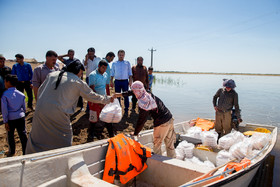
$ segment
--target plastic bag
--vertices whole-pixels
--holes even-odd
[[[202,129],[199,127],[191,127],[191,129],[190,127],[185,135],[189,136],[190,137],[196,138],[197,139],[201,139],[201,135]]]
[[[220,138],[219,141],[218,146],[223,149],[228,149],[226,150],[230,149],[231,146],[236,143],[243,141],[245,137],[242,133],[233,129],[230,133]]]
[[[254,133],[251,137],[251,143],[254,149],[258,149],[259,150],[263,148],[267,143],[268,142],[269,142],[271,138],[269,137],[271,137],[269,133],[261,133],[258,132]]]
[[[176,151],[176,158],[183,160],[185,158],[191,158],[193,157],[193,153],[194,145],[195,144],[189,143],[188,142],[184,140],[185,141],[180,142],[175,151]]]
[[[229,151],[232,155],[233,157],[238,159],[239,160],[240,160],[247,156],[248,157],[250,157],[252,154],[252,147],[251,140],[248,138],[245,139],[241,142],[239,142],[235,144],[231,147]]]
[[[217,147],[217,144],[218,134],[215,130],[211,130],[209,131],[203,131],[201,134],[201,139],[204,146]]]
[[[99,117],[101,121],[108,123],[117,123],[121,121],[122,117],[122,109],[119,103],[118,99],[114,99],[114,102],[110,103],[105,105],[101,112]]]
[[[224,164],[228,162],[233,159],[233,158],[230,152],[229,152],[225,150],[220,150],[222,151],[219,151],[216,157],[216,165],[219,166]]]

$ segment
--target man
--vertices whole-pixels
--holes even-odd
[[[69,49],[67,54],[58,56],[58,59],[66,66],[70,63],[78,59],[74,58],[75,52],[73,49]],[[79,108],[80,106],[80,111],[84,110],[83,109],[83,101],[82,97],[79,97],[79,99],[77,105]],[[65,57],[70,57],[67,59],[63,57]],[[81,78],[83,81],[83,76]]]
[[[34,75],[32,80],[34,93],[35,98],[37,101],[37,97],[38,89],[44,81],[49,73],[56,71],[59,71],[59,67],[57,65],[56,67],[57,56],[58,56],[56,52],[51,50],[48,50],[46,54],[46,61],[44,64],[37,66],[34,70]]]
[[[113,52],[109,52],[103,60],[105,60],[108,64],[106,71],[107,75],[106,90],[107,95],[110,95],[110,91],[109,87],[110,85],[111,71],[111,67],[110,69],[109,63],[111,63],[114,59],[115,58],[115,54]]]
[[[73,57],[75,56],[74,55],[75,53],[73,49],[69,49],[67,54],[58,56],[58,58],[63,64],[67,65],[71,62],[77,59]],[[65,57],[70,57],[67,59],[63,57]]]
[[[215,129],[219,136],[220,137],[231,132],[232,128],[231,121],[232,117],[231,112],[234,106],[235,110],[235,114],[239,122],[243,121],[242,120],[240,115],[240,111],[238,101],[238,95],[236,91],[234,89],[236,86],[234,80],[230,79],[224,79],[223,86],[223,88],[220,88],[216,93],[213,98],[213,102],[214,108],[216,112],[215,121]],[[218,105],[217,102],[217,98],[218,100]]]
[[[4,56],[0,54],[0,75],[4,81],[6,75],[9,74],[11,74],[12,69],[10,67],[6,66],[5,65],[5,60],[6,60]]]
[[[89,85],[92,90],[96,93],[101,95],[106,96],[106,84],[108,76],[106,72],[107,66],[108,68],[108,64],[105,60],[101,60],[98,65],[98,69],[97,69],[90,73],[89,78]],[[99,120],[99,115],[104,105],[89,102],[90,114],[90,126],[88,130],[88,140],[90,141],[93,139],[94,135],[99,139],[103,138],[102,134],[104,127],[103,128],[103,124],[104,123]],[[113,137],[114,136],[112,123],[105,123],[105,125],[108,131],[109,135],[109,137]]]
[[[130,62],[124,60],[125,55],[125,51],[123,50],[119,50],[118,53],[118,61],[114,62],[113,62],[112,66],[111,75],[111,87],[113,87],[113,80],[115,77],[115,92],[117,93],[128,91],[128,86],[131,86],[132,84],[132,74]],[[125,96],[124,98],[125,110],[125,114],[123,115],[127,116],[128,115],[129,101],[128,96]]]
[[[5,76],[12,73],[10,72],[12,71],[10,67],[6,66],[5,65],[5,60],[6,60],[4,56],[0,54],[0,99],[5,89],[5,86],[4,84]]]
[[[18,82],[16,88],[23,93],[24,93],[24,89],[26,91],[28,98],[28,109],[29,107],[32,111],[33,109],[33,101],[32,86],[32,82],[31,84],[33,73],[32,68],[30,64],[25,62],[24,61],[24,56],[21,54],[16,54],[15,57],[16,57],[16,61],[17,63],[13,65],[12,70],[12,74],[17,75],[18,79]]]
[[[92,47],[87,50],[87,52],[88,52],[83,63],[84,63],[84,66],[86,70],[86,81],[88,85],[89,81],[88,83],[89,79],[88,81],[89,74],[93,71],[96,70],[101,59],[100,58],[95,56],[95,49]]]
[[[130,96],[134,94],[138,100],[139,111],[139,115],[135,129],[133,135],[137,136],[144,126],[145,122],[146,122],[149,115],[153,118],[154,127],[153,138],[154,147],[153,148],[154,153],[157,154],[162,155],[161,146],[164,140],[167,154],[168,157],[175,158],[176,156],[174,144],[176,140],[176,135],[174,129],[174,123],[173,125],[174,120],[170,111],[159,98],[151,93],[147,92],[142,82],[138,81],[134,81],[131,87],[131,91],[120,93],[116,93],[116,97],[126,96]]]
[[[26,154],[28,154],[50,150],[70,146],[72,145],[72,137],[73,135],[70,117],[75,111],[75,110],[79,96],[81,96],[89,101],[97,103],[106,104],[114,101],[114,96],[110,97],[111,96],[105,97],[93,92],[84,81],[80,79],[83,72],[85,70],[83,65],[78,59],[77,61],[72,62],[61,71],[50,73],[44,82],[40,87],[38,91],[38,99],[35,112],[33,116],[32,127],[28,140],[26,150]]]
[[[137,81],[141,81],[143,84],[146,90],[149,90],[149,85],[148,72],[146,66],[143,66],[143,57],[139,56],[137,59],[137,65],[132,67],[132,74],[133,82]],[[137,100],[137,99],[134,94],[132,98],[132,110],[135,111]]]

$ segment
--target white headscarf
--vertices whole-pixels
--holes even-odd
[[[143,109],[147,111],[152,110],[156,108],[157,108],[157,106],[156,102],[152,96],[150,95],[152,94],[147,93],[142,82],[138,81],[136,81],[132,84],[131,88],[133,92],[138,100],[138,106]]]

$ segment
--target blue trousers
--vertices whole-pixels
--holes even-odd
[[[116,93],[120,93],[123,92],[128,91],[128,88],[129,84],[128,80],[115,80],[115,91]],[[127,95],[125,98],[124,96],[125,112],[128,112],[129,104],[129,99]],[[120,98],[118,98],[119,100],[120,102]]]

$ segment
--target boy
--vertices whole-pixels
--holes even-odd
[[[25,154],[25,150],[27,141],[27,138],[25,126],[25,114],[26,110],[25,103],[25,95],[21,92],[19,91],[15,88],[17,84],[18,80],[17,76],[15,75],[8,74],[5,79],[5,88],[7,89],[3,94],[2,98],[1,99],[1,104],[3,119],[7,133],[7,137],[9,146],[9,152],[6,153],[7,157],[12,157],[15,153],[15,147],[14,132],[16,128],[22,145],[22,149],[23,155]]]
[[[234,89],[236,86],[234,80],[230,79],[224,79],[223,86],[223,88],[220,88],[217,92],[213,97],[213,102],[214,108],[216,112],[215,123],[215,129],[218,134],[219,134],[219,138],[224,135],[230,133],[232,129],[231,120],[232,120],[232,116],[231,112],[234,106],[235,110],[235,114],[239,123],[240,122],[242,121],[240,114],[240,111],[238,101],[238,95],[236,91]],[[218,99],[218,104],[217,102]]]
[[[149,89],[151,92],[151,89],[154,77],[152,73],[153,73],[153,67],[149,67],[148,69],[148,73],[149,85]]]

